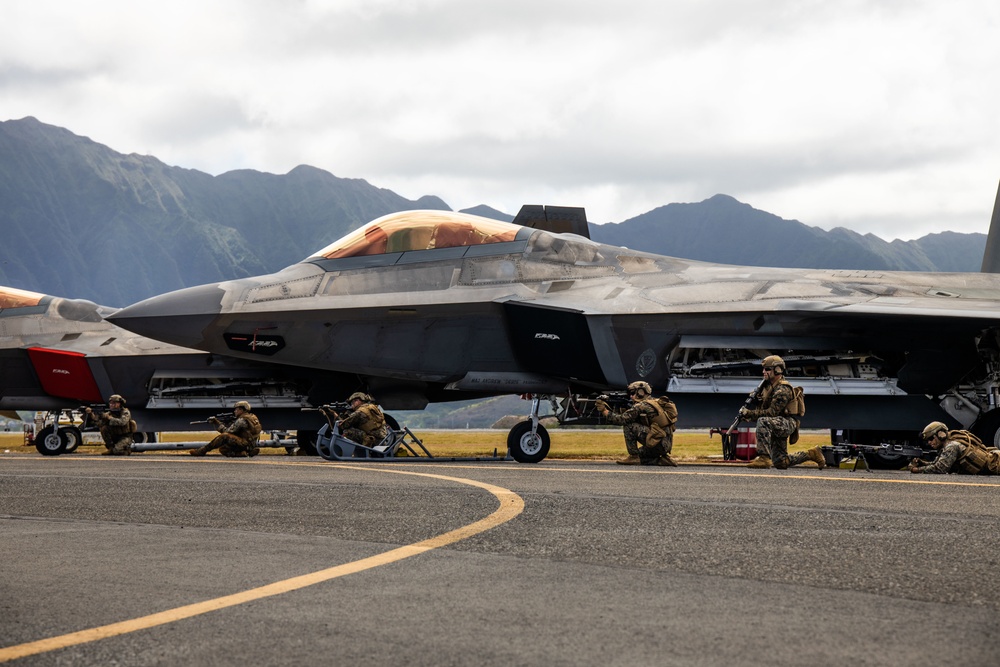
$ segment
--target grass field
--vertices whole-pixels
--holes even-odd
[[[620,429],[550,429],[551,445],[549,458],[566,459],[616,459],[625,455],[624,440]],[[490,456],[496,450],[501,456],[506,450],[507,431],[495,430],[419,430],[414,433],[434,456]],[[720,435],[710,435],[707,430],[679,430],[674,436],[673,456],[681,461],[721,459],[722,451]],[[14,453],[37,453],[33,445],[23,446],[23,434],[2,432],[0,436],[0,451]],[[790,447],[790,452],[800,451],[818,445],[830,445],[829,431],[804,431],[797,445]],[[174,432],[159,434],[162,442],[207,441],[213,436],[212,432]],[[80,454],[98,454],[105,450],[102,444],[83,444],[76,451]],[[284,448],[264,448],[261,454],[284,455]],[[184,452],[158,452],[170,454],[179,454]]]

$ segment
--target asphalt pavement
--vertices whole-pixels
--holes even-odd
[[[1000,633],[1000,549],[1000,478],[920,475],[800,467],[784,471],[689,465],[676,468],[625,467],[606,462],[478,463],[330,463],[317,458],[267,456],[248,460],[139,454],[128,457],[0,455],[0,660],[20,665],[480,665],[996,665]]]

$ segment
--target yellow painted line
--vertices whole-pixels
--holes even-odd
[[[678,469],[685,467],[693,467],[700,464],[687,464],[681,463],[679,468],[639,467],[626,467],[593,469],[580,467],[533,466],[521,465],[515,468],[517,472],[579,472],[593,474],[613,474],[680,475],[716,477],[736,477],[746,479],[756,478],[799,479],[827,482],[850,482],[972,487],[1000,488],[1000,483],[972,482],[930,479],[915,479],[911,477],[932,477],[931,475],[912,475],[906,479],[896,479],[880,477],[878,473],[868,473],[845,471],[845,476],[830,476],[813,467],[816,474],[747,473],[688,471]],[[443,463],[419,463],[422,468],[434,467],[455,469],[460,468],[480,470],[497,469],[495,464],[451,464]],[[961,477],[956,474],[951,474],[946,477]],[[831,472],[835,474],[838,469],[834,468]],[[717,464],[703,464],[713,467]],[[406,465],[394,463],[388,465]],[[738,467],[734,464],[726,467]],[[945,475],[939,475],[934,477],[945,477]]]
[[[488,516],[478,521],[423,541],[401,547],[370,557],[241,592],[128,620],[0,649],[0,663],[28,656],[117,636],[166,624],[218,610],[285,593],[401,560],[452,544],[505,523],[520,514],[524,508],[524,500],[511,490],[469,479],[409,471],[348,465],[326,464],[339,467],[424,477],[473,486],[486,490],[498,499],[500,507]]]

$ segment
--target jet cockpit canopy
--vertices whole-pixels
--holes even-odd
[[[309,259],[336,259],[446,248],[464,247],[514,241],[522,227],[508,223],[455,212],[434,210],[412,210],[390,214],[377,219],[350,233],[326,247]]]

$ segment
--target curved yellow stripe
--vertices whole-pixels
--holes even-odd
[[[493,494],[500,501],[500,507],[487,517],[473,523],[426,540],[401,547],[370,557],[230,595],[172,609],[129,620],[0,649],[0,662],[2,662],[150,628],[252,601],[289,592],[343,576],[397,561],[449,545],[485,531],[511,520],[524,510],[524,500],[510,490],[473,480],[433,474],[380,468],[362,468],[351,464],[340,467],[425,477],[479,487]]]
[[[983,482],[961,481],[949,479],[932,479],[936,477],[963,477],[957,474],[945,475],[912,475],[903,479],[882,477],[875,473],[861,475],[862,470],[855,472],[847,471],[847,476],[832,476],[824,474],[782,473],[743,473],[696,470],[689,471],[676,468],[654,468],[650,470],[631,468],[616,468],[546,467],[520,466],[517,472],[577,472],[595,474],[636,474],[675,475],[756,478],[799,479],[827,482],[851,482],[975,487],[1000,488],[1000,482]],[[421,464],[425,468],[433,466],[451,468],[484,469],[488,464],[475,465],[469,464],[428,464]],[[734,468],[742,468],[747,466],[737,464],[729,465],[718,463],[719,467]],[[694,467],[700,464],[681,464],[680,468],[687,467]],[[813,468],[814,473],[820,473],[817,469]],[[713,466],[717,464],[704,464]]]

